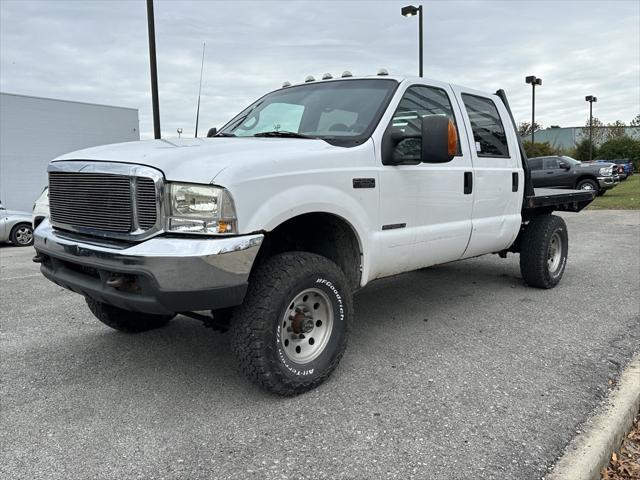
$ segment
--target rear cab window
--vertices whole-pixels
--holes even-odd
[[[471,94],[463,93],[461,95],[471,126],[474,138],[475,148],[478,157],[490,157],[509,158],[510,156],[506,132],[500,116],[495,104],[492,99]]]

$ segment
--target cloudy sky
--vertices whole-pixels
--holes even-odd
[[[204,1],[156,0],[156,26],[162,135],[175,136],[178,126],[184,129],[183,135],[193,135],[203,41],[206,47],[200,126],[202,136],[210,126],[220,126],[254,99],[285,81],[301,82],[307,74],[339,73],[347,69],[358,75],[369,75],[384,67],[397,76],[417,74],[417,19],[399,15],[406,1]],[[488,91],[505,88],[518,122],[530,119],[530,87],[524,84],[524,76],[534,74],[543,78],[543,86],[536,91],[536,120],[543,125],[582,126],[588,115],[587,93],[598,96],[594,114],[605,122],[629,121],[640,112],[640,0],[604,1],[441,1],[425,1],[425,76]],[[0,0],[0,91],[139,108],[141,137],[152,138],[145,0],[69,1]]]

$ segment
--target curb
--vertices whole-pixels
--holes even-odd
[[[632,424],[633,420],[640,407],[640,354],[636,354],[629,363],[620,376],[617,387],[611,392],[601,412],[588,420],[582,429],[583,433],[576,436],[570,443],[546,479],[551,480],[599,480],[601,471],[608,463],[612,452],[619,446]]]

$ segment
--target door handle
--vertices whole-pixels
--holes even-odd
[[[555,172],[550,171],[545,173],[547,173],[547,175],[551,175]]]
[[[518,190],[519,179],[518,172],[512,172],[512,192],[517,192]]]
[[[473,173],[471,172],[464,172],[464,194],[471,194],[473,189]]]

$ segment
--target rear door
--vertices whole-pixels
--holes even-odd
[[[531,174],[531,180],[534,187],[541,187],[543,182],[542,158],[529,158],[527,161]]]
[[[562,178],[562,174],[565,173],[559,166],[559,161],[557,157],[542,157],[541,187],[563,187]]]
[[[474,173],[473,188],[472,234],[467,248],[464,254],[465,258],[499,251],[511,245],[520,230],[524,182],[523,170],[520,160],[516,133],[511,124],[509,115],[501,100],[497,96],[455,87],[456,97],[461,108],[469,140]]]

